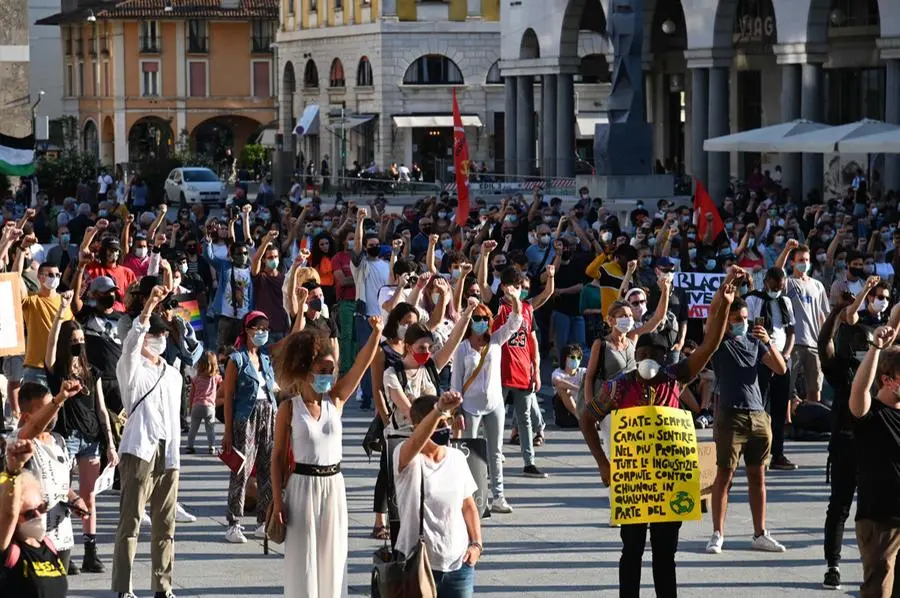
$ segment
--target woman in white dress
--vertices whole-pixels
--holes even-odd
[[[277,413],[271,471],[273,495],[273,514],[286,524],[284,598],[342,598],[347,596],[348,516],[344,481],[340,471],[342,452],[342,409],[348,398],[353,395],[375,356],[382,329],[381,318],[373,317],[368,319],[373,330],[367,343],[361,348],[351,369],[335,382],[336,363],[332,344],[328,338],[313,331],[301,331],[288,337],[279,345],[275,358],[276,379],[281,389],[292,399],[282,401]],[[294,472],[285,486],[283,468],[288,449],[293,452]]]

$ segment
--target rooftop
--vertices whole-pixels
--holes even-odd
[[[226,0],[117,0],[95,1],[82,4],[74,10],[57,13],[37,21],[37,25],[56,25],[85,21],[91,13],[99,20],[121,20],[144,19],[171,20],[194,18],[239,19],[278,19],[278,0],[238,0],[230,2]]]

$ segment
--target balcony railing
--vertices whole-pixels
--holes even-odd
[[[161,40],[155,36],[141,36],[140,41],[140,52],[145,53],[160,53],[161,49]]]
[[[208,36],[189,36],[188,41],[188,53],[202,53],[204,54],[209,52],[209,40]]]
[[[271,46],[274,40],[271,36],[265,35],[267,36],[251,36],[251,51],[254,53],[271,53],[272,50]]]

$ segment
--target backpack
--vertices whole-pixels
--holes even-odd
[[[424,366],[428,374],[437,393],[440,393],[440,388],[439,373],[433,359],[430,357]],[[408,380],[405,369],[402,363],[402,359],[394,361],[396,362],[390,366],[394,368],[401,386],[404,390],[407,388]],[[395,410],[390,409],[390,402],[388,399],[386,402],[391,413],[390,414],[391,421],[395,428],[399,427],[394,416]],[[411,401],[415,401],[418,397],[409,397]],[[386,359],[385,368],[389,367]]]

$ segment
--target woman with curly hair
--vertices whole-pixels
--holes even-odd
[[[382,323],[380,318],[374,317],[368,319],[373,332],[360,350],[353,365],[346,374],[335,381],[336,364],[333,346],[327,337],[310,330],[303,330],[285,338],[275,351],[275,372],[278,385],[289,399],[283,400],[277,412],[271,469],[273,513],[286,527],[285,546],[286,576],[283,595],[287,598],[342,598],[347,596],[348,523],[346,493],[341,469],[342,447],[342,410],[348,399],[353,395],[374,357],[381,337]],[[283,471],[289,449],[293,456],[292,471]]]
[[[317,271],[320,278],[320,282],[327,305],[334,305],[336,300],[335,285],[335,279],[333,270],[332,259],[336,253],[336,249],[334,241],[330,234],[326,231],[321,233],[315,237],[311,250],[309,265]]]

